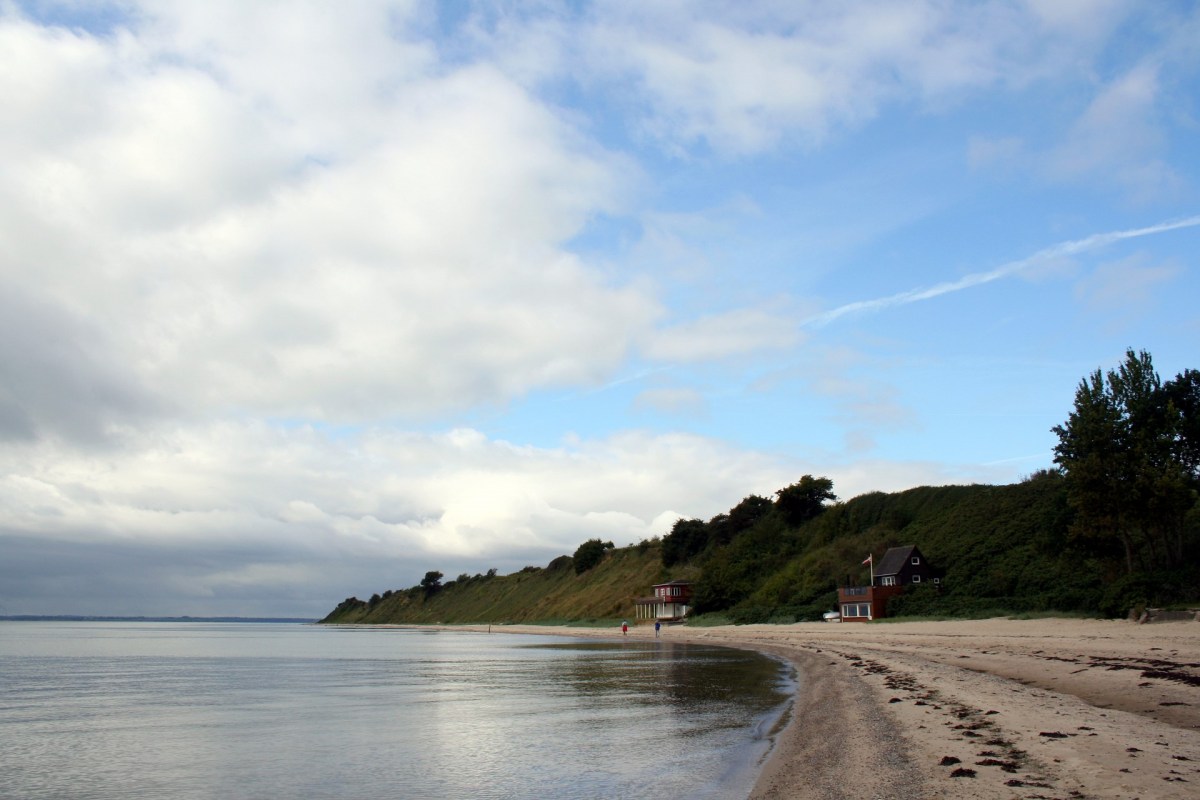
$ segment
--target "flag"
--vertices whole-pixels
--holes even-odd
[[[864,565],[868,564],[873,563],[873,555],[868,555],[868,557],[862,562],[860,562]]]

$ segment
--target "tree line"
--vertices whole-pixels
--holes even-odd
[[[852,571],[863,554],[899,544],[915,544],[953,562],[946,592],[928,588],[898,604],[916,613],[968,612],[993,602],[1028,611],[1043,608],[1121,613],[1130,605],[1200,598],[1200,371],[1187,369],[1165,382],[1156,374],[1150,353],[1129,349],[1120,365],[1106,372],[1097,370],[1081,380],[1066,422],[1055,427],[1054,466],[1036,473],[1010,491],[990,491],[990,487],[964,487],[965,492],[916,489],[899,495],[869,495],[838,504],[830,479],[808,475],[769,498],[753,495],[711,520],[680,519],[663,541],[662,564],[695,563],[701,571],[695,589],[696,612],[731,612],[737,621],[761,621],[773,617],[811,617],[834,602],[837,579]],[[979,518],[979,509],[994,509],[991,519]]]
[[[1165,384],[1154,369],[1149,352],[1129,350],[1121,365],[1104,373],[1098,369],[1080,382],[1068,420],[1052,429],[1059,441],[1055,448],[1055,462],[1065,475],[1067,496],[1075,517],[1070,529],[1073,536],[1103,551],[1118,551],[1127,573],[1177,570],[1196,554],[1187,552],[1188,537],[1187,514],[1196,506],[1200,482],[1200,372],[1189,368]]]
[[[1155,371],[1149,352],[1128,350],[1122,363],[1107,372],[1097,370],[1081,380],[1066,420],[1055,428],[1054,465],[1010,486],[921,487],[893,494],[877,492],[839,502],[830,478],[808,475],[768,497],[753,494],[711,519],[678,519],[666,535],[633,546],[639,554],[654,549],[664,575],[694,575],[694,612],[726,614],[734,623],[819,619],[821,612],[835,606],[838,582],[866,579],[855,573],[864,555],[902,544],[917,544],[931,561],[945,570],[942,586],[911,591],[895,603],[895,611],[908,614],[964,615],[988,612],[1056,610],[1122,614],[1137,605],[1200,599],[1200,371],[1189,369],[1164,382]],[[615,550],[613,543],[593,537],[544,568],[556,574],[568,570],[585,577]],[[427,602],[446,589],[494,578],[494,570],[442,583],[443,573],[429,570],[419,584],[401,592],[415,602]],[[375,609],[392,591],[365,601],[349,598],[335,612]],[[543,568],[527,567],[516,576]],[[632,594],[646,587],[625,587]]]

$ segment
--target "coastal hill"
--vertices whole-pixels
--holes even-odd
[[[682,577],[695,581],[695,613],[734,623],[813,621],[835,606],[837,585],[868,582],[867,556],[897,545],[916,544],[942,576],[940,586],[915,588],[891,605],[893,614],[960,616],[1043,611],[1071,612],[1115,616],[1141,605],[1196,600],[1200,576],[1195,559],[1176,569],[1125,570],[1121,551],[1109,541],[1071,535],[1072,513],[1063,474],[1045,470],[1017,484],[923,487],[896,493],[872,493],[820,507],[812,517],[790,525],[783,489],[773,501],[752,497],[710,520],[680,520],[668,536],[629,547],[603,550],[598,565],[577,572],[573,556],[561,556],[543,567],[531,566],[510,575],[476,575],[384,592],[364,601],[349,597],[322,621],[328,623],[484,623],[613,621],[634,616],[634,598],[648,594],[651,585]],[[1200,536],[1200,518],[1195,507],[1186,518],[1188,551],[1195,554]],[[806,476],[809,487],[818,493],[828,482]],[[746,509],[756,516],[746,524]]]
[[[577,575],[571,555],[557,558],[544,567],[530,566],[510,575],[462,575],[452,581],[373,595],[368,601],[348,598],[321,622],[330,623],[491,623],[604,621],[633,616],[633,597],[648,594],[651,584],[679,578],[695,578],[699,570],[687,564],[668,570],[661,563],[661,541],[649,541],[639,546],[606,550],[599,564]]]
[[[888,603],[888,615],[978,616],[999,613],[1056,611],[1117,616],[1138,608],[1197,601],[1200,588],[1200,370],[1188,369],[1165,383],[1154,370],[1149,352],[1129,350],[1123,363],[1106,373],[1098,369],[1081,381],[1066,422],[1056,428],[1055,465],[1013,485],[921,487],[889,494],[876,491],[839,503],[830,479],[808,475],[769,498],[752,495],[709,520],[680,519],[667,536],[619,549],[593,538],[543,567],[530,566],[512,575],[463,575],[443,585],[441,572],[430,571],[418,586],[374,595],[367,601],[348,597],[323,621],[341,623],[598,621],[634,617],[635,597],[648,595],[651,585],[679,578],[694,582],[693,614],[736,623],[812,621],[836,606],[838,585],[865,585],[869,579],[867,559],[896,546],[917,545],[938,580],[920,583]]]

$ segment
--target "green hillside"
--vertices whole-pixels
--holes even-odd
[[[797,528],[788,529],[770,516],[724,548],[710,548],[696,560],[704,566],[697,588],[699,610],[728,609],[737,622],[812,620],[835,605],[837,585],[868,583],[869,568],[861,563],[871,553],[877,560],[889,546],[916,544],[942,576],[941,588],[926,587],[893,606],[896,612],[955,615],[990,611],[1103,611],[1106,592],[1119,573],[1105,560],[1068,544],[1069,513],[1062,478],[1053,472],[1016,485],[923,487],[893,494],[871,493],[834,506]],[[763,529],[776,529],[775,536],[763,536]]]
[[[648,595],[652,584],[680,578],[695,578],[698,569],[685,564],[669,570],[663,567],[659,542],[647,542],[640,546],[610,550],[596,567],[577,575],[570,555],[557,558],[544,568],[530,567],[508,576],[461,576],[429,594],[420,586],[374,596],[368,602],[350,598],[335,609],[323,623],[518,623],[560,621],[608,621],[634,617],[634,598]]]
[[[611,621],[634,616],[634,597],[645,595],[652,584],[683,577],[695,581],[697,614],[718,614],[739,623],[813,620],[836,605],[836,586],[867,582],[866,555],[878,557],[890,546],[916,544],[943,577],[939,589],[929,586],[911,591],[891,606],[896,614],[949,616],[1048,611],[1119,615],[1136,606],[1197,600],[1200,583],[1200,513],[1194,508],[1187,518],[1187,565],[1178,569],[1125,573],[1121,554],[1109,546],[1070,536],[1072,518],[1063,475],[1049,470],[1016,485],[923,487],[892,494],[873,493],[827,506],[799,525],[789,525],[780,504],[752,497],[708,521],[682,519],[664,540],[608,551],[598,566],[577,575],[570,555],[506,576],[463,576],[428,594],[421,586],[376,595],[367,601],[348,598],[323,621],[329,623],[467,623]],[[759,508],[757,519],[730,534],[730,520],[746,507]],[[664,551],[679,559],[664,568]]]
[[[775,500],[753,495],[709,520],[679,520],[665,538],[618,551],[598,540],[585,541],[574,554],[509,576],[463,576],[442,586],[440,573],[430,572],[419,587],[341,603],[325,622],[495,622],[568,621],[633,617],[635,597],[646,593],[652,584],[681,577],[694,580],[696,614],[722,614],[737,622],[789,622],[816,618],[836,605],[836,586],[868,582],[864,559],[897,545],[917,545],[940,576],[940,584],[914,587],[889,605],[889,614],[960,616],[1002,612],[1070,611],[1114,616],[1140,606],[1197,601],[1200,590],[1200,370],[1186,370],[1165,383],[1155,374],[1149,353],[1128,351],[1124,363],[1104,374],[1099,369],[1080,382],[1068,420],[1056,428],[1055,466],[1015,485],[922,487],[891,494],[871,493],[838,503],[831,480],[809,475],[775,493]]]

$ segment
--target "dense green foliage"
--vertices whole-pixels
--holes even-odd
[[[800,481],[777,491],[776,505],[785,523],[793,527],[798,526],[817,516],[824,510],[826,503],[837,499],[832,490],[834,482],[827,478],[815,478],[811,475],[805,475]]]
[[[1048,469],[1014,485],[921,487],[893,494],[871,493],[834,505],[801,526],[789,527],[774,508],[724,543],[715,537],[687,561],[664,567],[666,540],[613,549],[595,568],[576,575],[571,556],[558,557],[545,568],[529,567],[507,576],[460,578],[429,598],[420,586],[388,593],[374,605],[350,597],[329,615],[327,622],[519,622],[633,618],[635,597],[647,594],[652,584],[682,577],[695,581],[697,612],[724,615],[736,623],[813,620],[836,605],[836,586],[866,583],[868,568],[860,564],[869,552],[878,558],[887,547],[915,543],[943,577],[940,590],[927,585],[892,602],[893,614],[955,616],[1046,611],[1123,615],[1134,607],[1197,600],[1200,572],[1195,566],[1200,536],[1200,509],[1194,508],[1185,520],[1188,562],[1177,569],[1126,573],[1123,556],[1071,535],[1073,517],[1063,473]],[[726,524],[725,514],[687,528],[708,533]]]
[[[427,572],[419,585],[426,597],[431,596],[442,589],[441,580],[444,574],[436,570]]]
[[[602,561],[606,552],[613,549],[614,545],[611,541],[603,542],[599,539],[590,539],[579,546],[575,552],[572,560],[576,574],[580,574],[594,568]]]
[[[1076,516],[1070,530],[1074,538],[1089,540],[1094,550],[1120,550],[1127,574],[1177,570],[1186,563],[1188,530],[1183,521],[1195,504],[1200,481],[1200,468],[1197,464],[1200,387],[1195,371],[1189,371],[1163,386],[1148,353],[1129,351],[1123,364],[1103,375],[1099,369],[1079,384],[1074,407],[1065,424],[1053,428],[1059,439],[1054,458],[1066,473],[1068,498]]]
[[[633,618],[635,596],[647,594],[652,584],[677,578],[693,580],[695,612],[739,623],[814,620],[836,605],[836,586],[868,582],[864,558],[898,545],[917,545],[940,576],[941,584],[915,587],[889,603],[889,615],[960,616],[1051,611],[1120,616],[1139,606],[1194,602],[1200,598],[1200,375],[1192,369],[1163,384],[1154,373],[1148,354],[1129,352],[1124,364],[1104,376],[1098,371],[1081,383],[1068,421],[1057,428],[1056,469],[1042,470],[1016,485],[922,487],[891,494],[871,493],[838,503],[830,480],[809,475],[777,492],[775,502],[753,494],[711,520],[679,519],[666,537],[622,549],[594,538],[543,568],[528,567],[510,576],[463,576],[430,593],[426,580],[411,589],[375,595],[367,602],[348,597],[325,622],[503,622]]]

